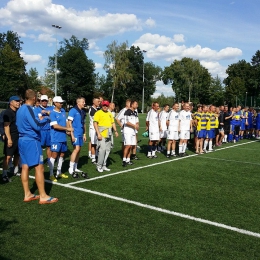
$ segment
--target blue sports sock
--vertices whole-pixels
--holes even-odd
[[[228,142],[231,142],[233,139],[233,134],[228,134]]]

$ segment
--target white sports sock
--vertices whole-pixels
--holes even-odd
[[[173,155],[175,155],[175,150],[172,150],[171,153]]]
[[[183,144],[180,145],[179,143],[179,154],[183,153],[182,152],[183,146]]]
[[[209,150],[212,150],[212,141],[209,141]]]
[[[204,143],[204,149],[205,151],[208,145],[208,140],[205,140]]]
[[[70,161],[70,165],[69,170],[68,170],[70,174],[73,174],[74,170],[74,165],[75,163]]]
[[[58,171],[60,175],[61,171],[62,165],[64,161],[63,157],[59,157],[57,169],[57,173]]]
[[[152,156],[156,155],[155,154],[155,151],[152,151]]]
[[[18,173],[19,169],[18,165],[17,167],[16,165],[14,169],[14,174]]]
[[[147,156],[152,156],[152,153],[150,152],[148,152]]]
[[[170,150],[167,150],[167,155],[171,153]]]
[[[53,171],[54,167],[55,159],[51,157],[48,162],[49,166],[50,174],[50,176],[53,176]]]
[[[183,153],[187,152],[186,151],[187,144],[185,143],[183,143]]]
[[[130,157],[126,158],[126,162],[130,162],[130,158],[128,158]]]

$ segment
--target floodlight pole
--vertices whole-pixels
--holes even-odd
[[[143,61],[143,82],[142,97],[142,113],[144,113],[144,59]],[[146,53],[146,51],[144,50],[141,51],[144,53]]]
[[[54,93],[55,91],[55,96],[57,96],[57,33],[56,36],[56,45],[55,60],[55,89]],[[61,29],[62,27],[58,25],[54,25],[54,24],[51,26],[57,29]]]

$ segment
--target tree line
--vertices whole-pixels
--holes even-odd
[[[113,101],[120,108],[124,107],[124,103],[127,98],[138,100],[140,108],[144,90],[144,101],[145,107],[154,101],[158,101],[162,104],[185,101],[196,103],[221,105],[226,104],[233,106],[240,105],[256,106],[260,105],[260,50],[256,51],[250,62],[241,60],[228,66],[226,71],[227,77],[223,80],[218,77],[212,77],[207,68],[201,65],[200,61],[187,57],[180,60],[175,60],[163,69],[151,62],[144,62],[144,50],[134,46],[129,47],[127,41],[119,44],[116,40],[108,45],[104,55],[104,64],[105,76],[95,72],[95,63],[88,57],[89,43],[87,38],[80,40],[73,34],[70,39],[65,39],[60,42],[60,46],[57,52],[57,93],[63,97],[69,104],[73,104],[78,96],[85,96],[87,104],[91,104],[93,96],[100,96]],[[26,63],[20,53],[23,43],[18,34],[12,31],[0,34],[0,101],[7,101],[10,96],[15,94],[22,96],[27,88],[31,88],[37,91],[43,91],[51,96],[54,96],[55,54],[49,57],[48,65],[44,77],[40,77],[35,67],[26,72]],[[151,98],[156,89],[157,80],[162,80],[164,84],[171,85],[174,94],[170,97],[166,97],[162,94],[156,98]]]

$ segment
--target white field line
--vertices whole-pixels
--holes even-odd
[[[202,223],[232,231],[254,237],[260,238],[260,233],[258,233],[238,228],[220,223],[211,221],[204,219],[195,217],[177,212],[157,207],[131,200],[125,199],[124,198],[111,195],[91,190],[73,186],[66,184],[57,183],[47,180],[44,181],[52,184],[75,190],[76,190],[99,196],[118,201],[134,205],[140,207],[159,212],[170,215]],[[29,177],[35,179],[33,178],[35,177],[31,176]]]
[[[118,172],[113,173],[99,176],[93,178],[82,180],[69,183],[66,185],[73,185],[81,183],[93,181],[95,180],[113,176],[133,171],[140,170],[144,168],[152,167],[155,166],[159,165],[176,161],[184,159],[187,159],[198,155],[199,154],[195,154],[184,157],[182,157],[174,159],[169,159],[165,161],[147,165],[141,166],[136,168],[132,168],[127,170],[123,170]],[[256,140],[245,143],[237,144],[227,147],[219,148],[215,150],[215,152],[218,151],[236,147],[239,146],[255,142],[257,141],[254,141]],[[204,158],[206,158],[202,155],[199,155],[200,156]]]
[[[223,159],[215,157],[210,157],[204,156],[200,158],[205,159],[210,159],[214,160],[223,161],[229,162],[240,163],[241,165],[241,161],[231,160],[227,159]],[[260,165],[259,163],[245,162],[243,160],[242,164],[245,164],[256,165],[260,166]]]

